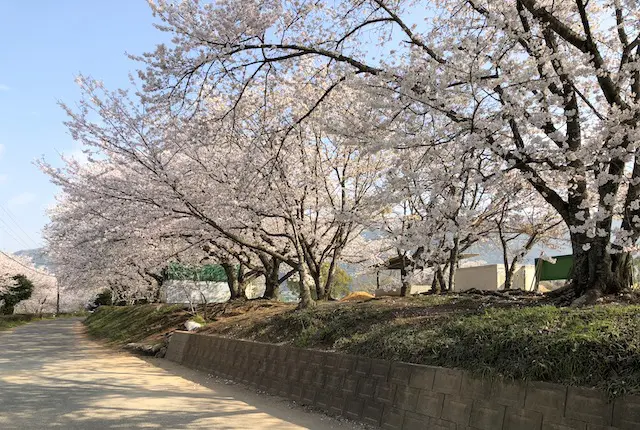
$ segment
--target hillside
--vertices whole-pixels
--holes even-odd
[[[34,248],[36,249],[21,250],[13,253],[14,255],[26,257],[30,258],[36,267],[40,267],[51,271],[51,264],[49,259],[46,253],[44,248]]]

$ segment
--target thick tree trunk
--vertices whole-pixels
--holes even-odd
[[[221,264],[225,272],[229,289],[230,290],[231,300],[233,300],[241,297],[239,294],[239,289],[238,274],[234,265],[225,262]]]
[[[300,297],[300,301],[299,308],[307,308],[315,306],[316,304],[311,295],[311,289],[309,284],[307,280],[308,276],[307,268],[304,263],[300,263],[298,267],[298,271],[300,279],[299,282]]]
[[[441,292],[440,284],[439,284],[438,280],[437,275],[434,270],[433,280],[432,281],[431,292],[436,294],[440,294]]]
[[[606,250],[606,243],[600,241],[591,244],[590,248],[585,251],[581,248],[574,248],[574,262],[569,282],[577,298],[590,292],[595,295],[610,294],[617,294],[632,286],[632,277],[631,254],[623,252],[611,254]]]
[[[277,299],[279,292],[280,280],[279,273],[281,262],[274,258],[265,266],[266,271],[265,276],[265,290],[263,298],[270,300]]]
[[[594,303],[598,297],[607,294],[617,294],[632,286],[632,259],[630,254],[623,252],[612,254],[607,251],[608,240],[604,239],[588,242],[578,235],[572,235],[573,257],[574,261],[568,284],[564,287],[549,293],[548,296],[557,304],[573,303],[577,305]],[[588,250],[583,248],[584,243],[589,243]]]
[[[443,275],[443,271],[440,265],[438,265],[436,269],[436,274],[438,282],[440,285],[441,292],[445,292],[448,291],[448,288],[445,280]]]

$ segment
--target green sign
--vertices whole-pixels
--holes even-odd
[[[573,256],[571,255],[554,256],[551,258],[555,259],[555,263],[552,263],[539,258],[535,259],[536,277],[537,281],[565,280],[569,278],[573,264]]]

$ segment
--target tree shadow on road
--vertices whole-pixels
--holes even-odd
[[[287,406],[223,384],[206,385],[206,374],[200,380],[183,367],[158,367],[159,360],[143,360],[126,353],[115,352],[85,339],[79,321],[61,321],[41,322],[0,335],[0,429],[114,429],[151,428],[174,429],[256,429],[352,428],[332,425],[326,417],[310,416],[301,410],[293,410]]]

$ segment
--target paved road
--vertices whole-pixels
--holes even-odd
[[[160,360],[146,360],[124,353],[112,351],[86,339],[80,320],[60,319],[29,324],[0,334],[0,429],[121,429],[144,428],[177,429],[354,429],[354,424],[335,421],[325,416],[307,412],[276,398],[258,395],[242,387],[230,385],[211,379],[200,373]]]

